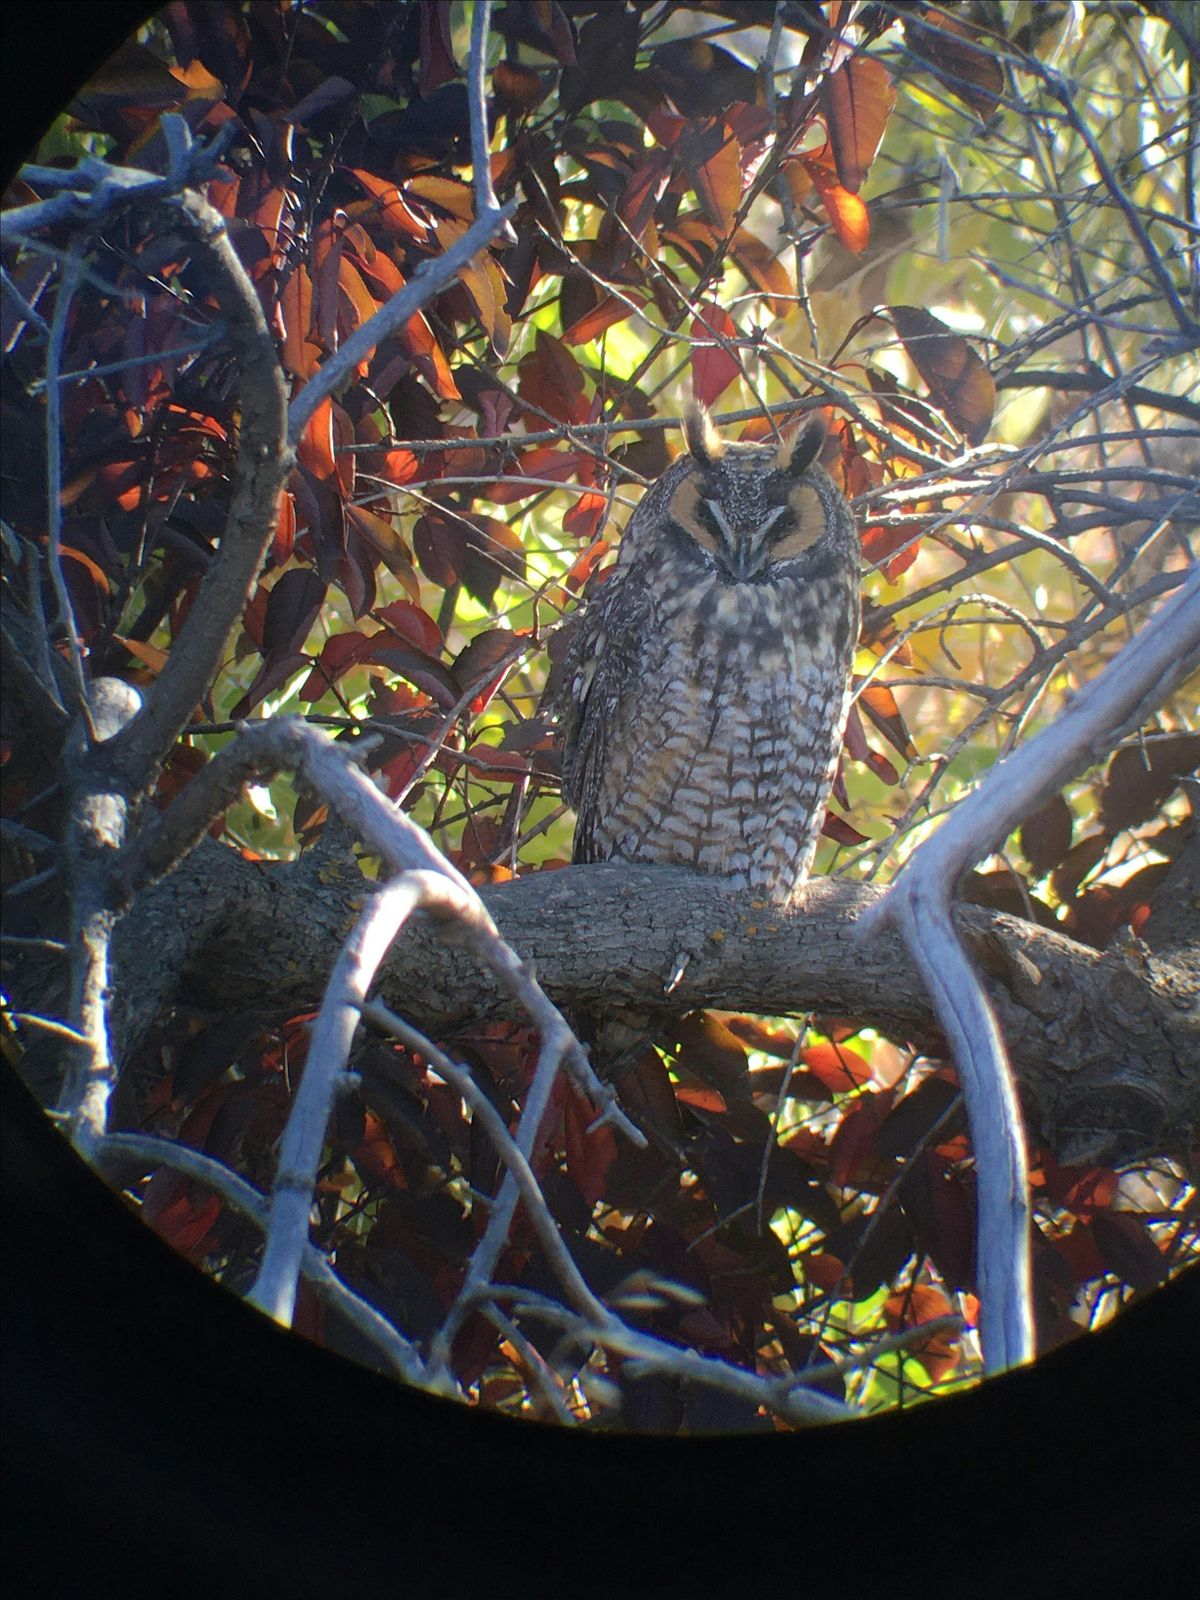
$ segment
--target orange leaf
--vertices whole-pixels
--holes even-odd
[[[690,169],[694,191],[706,215],[727,236],[734,230],[742,193],[741,148],[724,121],[716,121],[696,135],[688,135],[682,143],[685,170]]]
[[[335,471],[335,461],[333,447],[333,408],[331,399],[325,399],[319,405],[306,425],[297,445],[297,453],[300,463],[316,478],[323,481],[333,476]]]
[[[891,1296],[885,1303],[885,1320],[893,1331],[919,1327],[924,1323],[954,1313],[954,1307],[942,1291],[933,1285],[917,1285],[902,1293]],[[940,1330],[907,1345],[907,1353],[925,1367],[932,1382],[939,1382],[957,1367],[960,1355],[961,1332],[953,1330]]]
[[[458,276],[475,308],[480,324],[499,354],[506,351],[511,331],[511,320],[506,311],[507,287],[499,267],[485,248],[461,267]],[[438,241],[443,250],[448,250],[466,231],[466,225],[456,219],[439,219],[435,226]]]
[[[420,475],[421,467],[417,456],[411,451],[404,449],[393,449],[384,454],[380,476],[385,477],[391,484],[403,484],[414,480]]]
[[[280,494],[276,525],[271,547],[271,558],[277,565],[283,565],[290,557],[293,551],[297,524],[295,501],[294,496],[289,492],[285,491]]]
[[[869,242],[870,226],[867,208],[859,196],[846,189],[835,179],[827,166],[821,161],[809,158],[801,158],[801,164],[813,182],[839,241],[855,254],[863,252]]]
[[[410,239],[422,243],[427,242],[429,230],[426,223],[409,208],[397,186],[367,171],[351,168],[351,172],[377,204],[374,210],[386,233],[396,239]]]
[[[890,688],[873,682],[861,690],[857,698],[857,703],[898,752],[907,758],[915,758],[918,753],[908,731],[894,694]]]
[[[362,276],[370,279],[388,296],[395,294],[405,286],[406,280],[390,257],[382,250],[375,250],[373,246],[368,249],[350,249],[349,253]],[[355,228],[350,232],[361,233],[360,229]]]
[[[168,653],[162,649],[139,640],[132,639],[115,633],[113,638],[138,660],[147,666],[156,674],[162,670],[168,658]]]
[[[429,174],[421,174],[408,179],[405,185],[406,192],[428,202],[464,222],[469,223],[475,218],[473,193],[469,186],[458,181]]]
[[[833,1042],[822,1042],[803,1049],[797,1059],[834,1092],[846,1092],[870,1080],[872,1076],[871,1064],[858,1052]]]
[[[594,307],[576,320],[562,335],[563,343],[572,345],[590,342],[609,327],[625,319],[643,303],[640,296],[625,295],[621,298],[611,295],[604,295]]]
[[[569,1087],[564,1102],[564,1136],[567,1170],[589,1207],[593,1207],[604,1194],[608,1173],[618,1153],[614,1134],[608,1125],[590,1129],[596,1113],[587,1100],[575,1088]]]
[[[313,284],[306,267],[298,263],[280,290],[276,321],[281,325],[283,335],[282,362],[285,370],[295,377],[308,378],[320,360],[320,352],[312,341],[313,301]]]
[[[68,557],[83,566],[98,587],[103,593],[108,594],[110,590],[109,580],[103,571],[94,560],[81,551],[70,546],[62,545],[59,550],[62,556]]]
[[[338,263],[338,284],[353,305],[360,324],[367,321],[380,308],[378,303],[353,263],[343,256]],[[366,366],[364,361],[361,370],[365,372]]]
[[[785,315],[790,307],[788,297],[794,296],[795,288],[790,274],[776,247],[770,247],[745,227],[736,230],[731,247],[732,258],[747,280],[769,296],[767,303],[772,313],[777,316]]]
[[[983,119],[989,118],[997,109],[1004,90],[1004,72],[992,40],[971,22],[953,17],[940,7],[934,20],[933,8],[928,8],[925,16],[911,14],[904,17],[906,42],[915,55],[929,62],[948,90],[969,106]]]

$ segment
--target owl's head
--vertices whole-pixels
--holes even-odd
[[[787,574],[806,577],[808,569],[823,565],[835,548],[840,555],[853,547],[855,536],[846,501],[816,461],[826,436],[823,422],[818,417],[778,445],[724,442],[703,407],[693,404],[685,412],[684,431],[688,453],[673,465],[661,484],[666,493],[658,508],[665,512],[682,552],[730,583],[756,583]]]

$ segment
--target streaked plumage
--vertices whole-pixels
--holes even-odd
[[[847,710],[850,666],[859,628],[859,538],[845,498],[815,460],[825,436],[818,422],[781,446],[722,442],[698,406],[685,419],[687,450],[646,493],[625,529],[616,568],[585,603],[568,648],[557,706],[564,740],[563,793],[577,811],[574,857],[582,863],[608,859],[681,864],[723,875],[778,902],[790,901],[808,876],[837,763]]]

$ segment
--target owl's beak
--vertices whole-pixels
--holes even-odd
[[[720,502],[714,499],[704,502],[712,514],[720,533],[722,563],[736,582],[746,582],[758,576],[767,564],[768,547],[766,536],[775,520],[783,514],[783,507],[773,508],[752,535],[738,534],[731,528]]]

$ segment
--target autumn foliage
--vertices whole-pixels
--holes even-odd
[[[965,275],[923,305],[916,276],[885,277],[913,208],[961,195],[930,160],[922,114],[991,156],[1016,144],[1052,40],[984,25],[981,7],[507,2],[495,7],[488,79],[492,182],[514,225],[360,363],[345,388],[318,406],[297,444],[269,549],[226,661],[161,774],[157,804],[182,791],[241,721],[297,709],[364,750],[364,765],[477,885],[564,867],[570,842],[543,693],[579,594],[605,577],[628,508],[674,455],[679,397],[694,393],[745,438],[769,436],[819,406],[831,425],[825,461],[857,505],[868,572],[855,701],[820,867],[871,877],[1066,688],[1068,649],[1092,671],[1131,614],[1185,565],[1187,534],[1114,556],[1098,530],[1117,507],[1071,496],[1071,483],[1015,456],[1085,398],[1095,363],[1060,345],[1039,356],[1039,316],[946,319],[983,281]],[[863,1369],[828,1369],[825,1390],[879,1408],[976,1377],[973,1163],[957,1083],[937,1038],[887,1038],[852,1017],[765,1018],[695,1011],[667,1021],[619,1088],[631,1116],[658,1135],[643,1152],[601,1127],[579,1091],[562,1082],[533,1163],[548,1205],[587,1283],[635,1326],[754,1371],[806,1368],[909,1334]],[[465,78],[470,9],[441,0],[292,6],[173,1],[81,91],[36,158],[48,170],[93,152],[113,164],[165,171],[164,111],[223,152],[207,190],[260,297],[293,398],[377,310],[460,238],[476,216]],[[93,238],[73,298],[60,288],[67,230],[43,250],[6,250],[6,584],[23,595],[25,552],[46,549],[46,454],[46,323],[61,338],[61,575],[90,674],[152,684],[197,598],[225,522],[242,413],[222,334],[224,308],[185,239],[122,216]],[[368,1037],[330,1129],[312,1232],[343,1278],[415,1341],[430,1339],[454,1297],[502,1169],[463,1101],[418,1054]],[[1095,949],[1138,935],[1195,821],[1179,778],[1200,766],[1200,737],[1178,707],[1074,789],[1051,799],[967,884],[968,901],[1031,920]],[[123,1125],[172,1136],[267,1187],[312,1020],[264,996],[251,1011],[185,995],[147,1031],[121,1075]],[[1194,1195],[1174,1150],[1130,1177],[1118,1149],[1065,1161],[1047,1147],[1035,1153],[1035,1286],[1041,1347],[1058,1344],[1196,1254]],[[454,1376],[478,1404],[551,1417],[541,1366],[554,1367],[575,1417],[639,1429],[770,1428],[752,1404],[596,1359],[576,1373],[552,1323],[475,1314],[454,1343]],[[260,1236],[202,1185],[162,1168],[130,1186],[148,1223],[224,1283],[244,1287]],[[280,784],[235,806],[212,832],[267,865],[321,839],[326,808]],[[442,1043],[513,1125],[537,1054],[528,1029],[483,1020]],[[1163,371],[1141,486],[1118,488],[1139,527],[1167,518],[1191,467],[1163,455],[1154,432],[1188,421],[1185,380]],[[47,836],[59,826],[51,755],[35,729],[5,729],[6,817]],[[1006,429],[1008,454],[985,456],[1003,402],[1036,360],[1087,380]],[[555,1292],[533,1230],[520,1212],[499,1275],[533,1294]],[[58,893],[11,902],[14,934],[57,938],[65,912]],[[336,1348],[354,1348],[336,1315],[304,1297],[296,1326]],[[9,886],[42,870],[17,832],[4,845]],[[35,168],[6,195],[18,207],[53,192]]]

